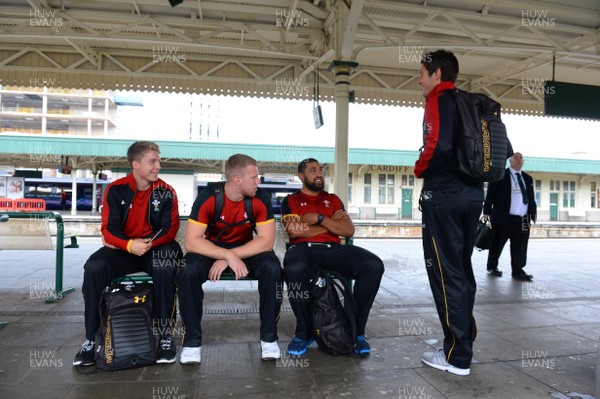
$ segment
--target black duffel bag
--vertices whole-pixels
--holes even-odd
[[[476,229],[474,245],[476,249],[480,250],[489,250],[491,247],[493,239],[493,231],[492,227],[488,225],[488,221],[486,220],[480,219],[477,224],[477,228]]]

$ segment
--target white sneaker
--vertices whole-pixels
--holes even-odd
[[[443,349],[439,349],[435,352],[427,352],[423,353],[421,359],[423,363],[429,366],[440,370],[447,371],[453,374],[461,376],[468,376],[470,373],[470,368],[465,369],[456,367],[450,364],[446,360],[445,355]]]
[[[277,341],[271,342],[265,342],[261,340],[262,357],[261,355],[262,360],[273,360],[280,359],[281,355],[281,352]]]
[[[180,364],[201,364],[201,346],[197,347],[183,347],[180,356]]]

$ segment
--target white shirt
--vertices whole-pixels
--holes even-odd
[[[509,167],[511,184],[511,200],[509,212],[510,215],[521,216],[526,216],[528,211],[528,205],[523,203],[523,198],[516,173],[521,173],[521,178],[523,182],[525,189],[527,190],[521,171],[517,171]],[[527,193],[523,194],[527,196]]]

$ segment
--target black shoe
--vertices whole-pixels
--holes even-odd
[[[504,274],[496,268],[493,269],[487,269],[488,273],[489,273],[493,276],[500,277]]]
[[[95,346],[94,341],[86,340],[82,345],[80,351],[74,356],[73,366],[89,366],[95,364],[94,353]]]
[[[156,364],[174,363],[176,360],[176,347],[174,339],[171,335],[165,335],[160,338],[158,351],[157,355],[157,359]]]
[[[518,274],[512,274],[512,278],[517,280],[526,281],[531,281],[533,278],[533,276],[524,272],[522,272]]]

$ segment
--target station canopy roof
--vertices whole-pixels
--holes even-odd
[[[598,0],[410,0],[388,1],[356,0],[211,0],[185,0],[173,7],[165,0],[3,0],[0,9],[0,84],[4,86],[47,86],[69,88],[182,92],[280,98],[312,98],[316,75],[322,100],[334,100],[334,75],[328,68],[334,59],[359,63],[350,77],[351,90],[355,90],[355,101],[363,103],[418,106],[423,100],[417,79],[421,56],[429,50],[443,48],[454,51],[460,62],[459,88],[486,93],[502,102],[504,113],[543,114],[543,82],[549,80],[598,85],[600,73],[600,9]]]

